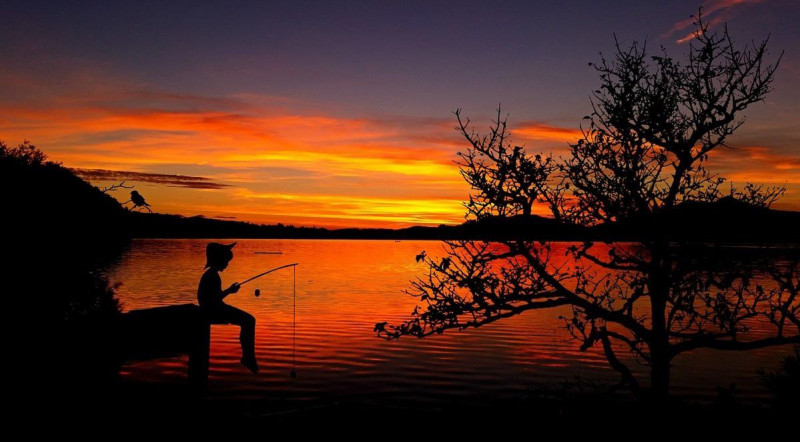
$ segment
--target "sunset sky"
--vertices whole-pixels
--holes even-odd
[[[218,2],[138,2],[3,2],[0,12],[0,139],[10,145],[29,140],[66,167],[97,170],[83,174],[98,186],[126,180],[145,196],[155,211],[271,223],[324,226],[400,226],[462,222],[468,189],[452,161],[464,145],[455,130],[454,110],[459,108],[484,130],[498,102],[509,115],[515,142],[531,150],[563,154],[578,135],[581,118],[590,112],[589,96],[598,84],[597,75],[587,63],[613,51],[614,33],[623,44],[647,38],[649,47],[663,46],[679,59],[693,29],[687,18],[697,10],[698,1],[532,1]],[[770,36],[771,59],[785,51],[771,95],[747,111],[747,122],[728,143],[734,148],[714,153],[709,167],[736,182],[787,184],[789,191],[775,208],[800,210],[800,3],[796,0],[706,0],[706,12],[716,27],[725,21],[740,44]]]

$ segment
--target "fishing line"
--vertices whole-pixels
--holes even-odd
[[[289,375],[293,378],[296,378],[295,362],[296,348],[296,266],[292,266],[293,272],[293,335],[292,358],[292,369]]]
[[[290,374],[291,378],[296,378],[296,267],[299,263],[293,263],[279,266],[256,275],[240,283],[239,282],[239,287],[249,282],[276,271],[284,268],[291,267],[293,272],[292,291],[292,299],[293,303],[292,308],[292,326],[293,330],[292,343],[292,368]],[[256,288],[255,296],[260,296],[260,290]]]

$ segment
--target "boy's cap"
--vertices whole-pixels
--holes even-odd
[[[237,244],[236,242],[229,244],[224,244],[213,242],[206,245],[206,255],[207,261],[205,267],[206,268],[210,267],[212,262],[229,261],[233,256],[231,249]]]

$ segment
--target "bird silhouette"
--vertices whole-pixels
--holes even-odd
[[[129,201],[133,203],[133,209],[141,208],[145,209],[152,214],[152,211],[149,204],[145,201],[144,197],[135,190],[130,192],[131,198]]]

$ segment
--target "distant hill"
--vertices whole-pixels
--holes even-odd
[[[730,243],[783,242],[800,243],[800,212],[774,210],[753,206],[731,198],[725,198],[711,203],[687,202],[670,211],[661,213],[649,219],[637,219],[597,226],[590,228],[560,223],[552,219],[535,216],[504,218],[499,217],[468,221],[459,225],[441,225],[437,227],[417,226],[399,229],[371,228],[358,228],[330,229],[279,225],[259,225],[250,223],[173,215],[129,213],[131,236],[145,238],[167,238],[174,237],[197,238],[270,238],[326,239],[403,239],[436,240],[459,239],[496,240],[521,238],[535,240],[565,240],[569,241],[602,240],[606,241],[623,240],[633,241],[654,236],[655,232],[669,239]]]
[[[360,228],[330,229],[284,225],[261,225],[245,222],[153,213],[132,212],[125,209],[114,199],[58,164],[45,161],[40,151],[5,149],[0,157],[0,195],[6,209],[7,232],[16,232],[17,240],[58,243],[62,247],[90,248],[122,243],[131,238],[277,238],[320,239],[422,239],[429,240],[462,239],[495,240],[518,238],[538,240],[637,240],[657,233],[671,239],[699,240],[713,242],[800,242],[800,212],[781,211],[753,206],[730,197],[711,203],[689,202],[646,219],[634,219],[589,228],[560,223],[552,219],[535,216],[471,220],[459,225],[417,226],[400,229]]]
[[[685,202],[668,211],[657,214],[650,219],[636,219],[594,227],[592,236],[599,238],[637,240],[650,237],[656,232],[669,239],[714,242],[747,243],[765,242],[774,243],[800,243],[800,212],[774,210],[749,204],[731,197],[725,197],[715,202]]]
[[[201,216],[187,217],[176,215],[154,213],[128,212],[128,227],[130,236],[137,238],[318,238],[327,230],[319,228],[286,226],[281,224],[275,225],[260,225],[246,222],[212,219]]]
[[[259,225],[245,222],[210,219],[201,216],[189,217],[171,215],[131,212],[128,217],[131,237],[146,238],[286,238],[309,239],[420,239],[425,240],[470,239],[494,240],[524,237],[534,239],[572,239],[577,240],[585,237],[587,230],[580,227],[561,224],[551,219],[535,216],[526,219],[522,217],[485,219],[480,221],[468,221],[460,225],[441,225],[437,227],[417,226],[399,229],[373,228],[354,228],[332,229],[279,225]]]

